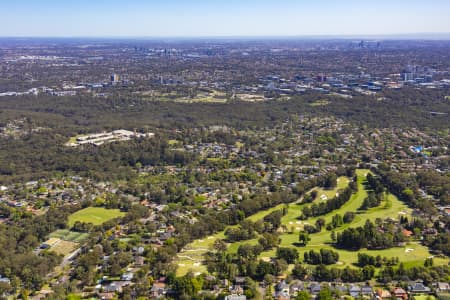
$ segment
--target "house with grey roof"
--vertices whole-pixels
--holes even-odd
[[[423,284],[423,282],[413,282],[408,285],[408,292],[412,294],[429,294],[431,291],[431,289]]]

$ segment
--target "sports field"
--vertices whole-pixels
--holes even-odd
[[[91,223],[95,225],[99,225],[107,221],[115,218],[124,216],[126,214],[117,209],[107,209],[99,207],[89,207],[76,212],[69,216],[68,223],[70,227],[74,225],[74,223],[78,221],[86,223]]]

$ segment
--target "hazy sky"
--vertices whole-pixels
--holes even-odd
[[[373,34],[432,33],[450,32],[450,0],[444,0],[119,0],[0,0],[0,36],[145,36],[149,37],[172,36],[284,36],[307,35],[350,35]]]

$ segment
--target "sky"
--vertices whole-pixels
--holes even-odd
[[[381,35],[419,33],[450,33],[450,0],[219,0],[58,0],[0,0],[0,36],[53,37],[200,37],[255,36],[305,36],[328,35]]]

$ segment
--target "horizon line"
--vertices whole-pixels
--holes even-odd
[[[85,35],[47,35],[38,35],[34,36],[20,35],[0,35],[0,39],[73,39],[120,39],[124,40],[129,39],[145,39],[149,40],[166,39],[248,39],[344,39],[367,38],[374,38],[391,40],[400,39],[398,40],[405,39],[413,40],[417,39],[436,40],[450,40],[450,32],[413,32],[409,33],[400,33],[378,34],[311,34],[289,35],[185,35],[187,36],[179,35],[95,35],[91,36]]]

